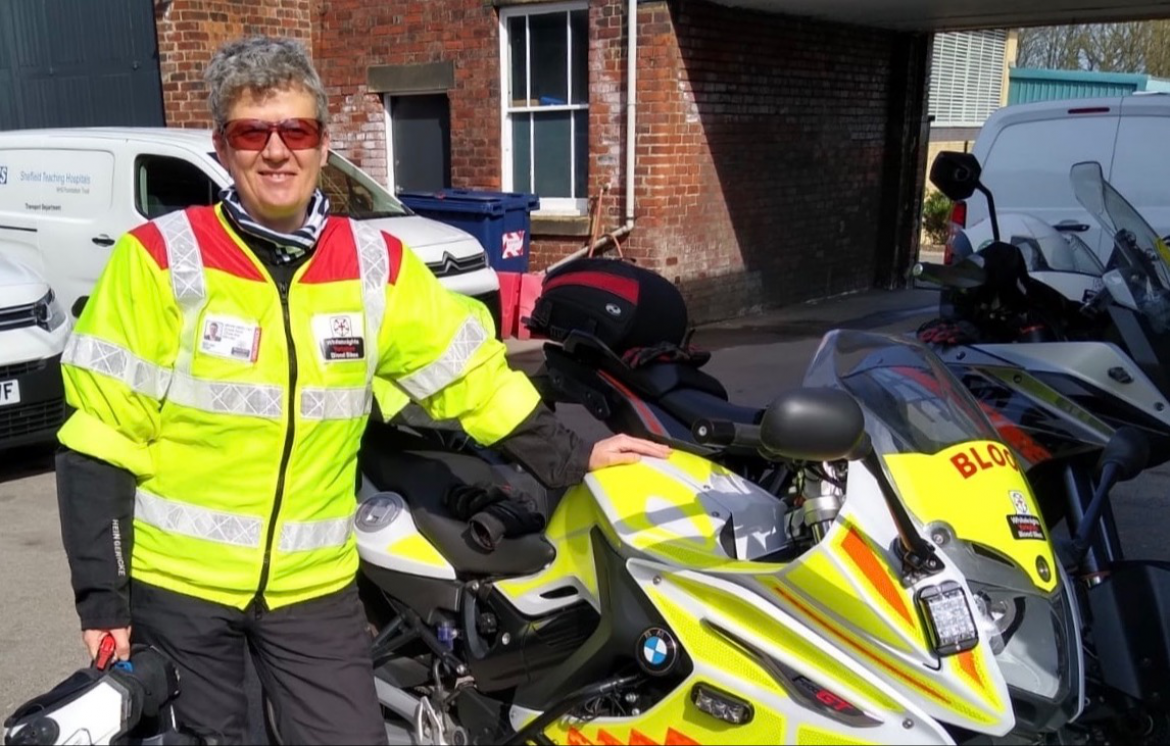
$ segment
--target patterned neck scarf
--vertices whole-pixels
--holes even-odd
[[[283,233],[264,227],[249,216],[240,199],[235,185],[222,191],[220,195],[224,210],[239,229],[246,233],[264,240],[272,245],[274,255],[280,263],[288,263],[312,251],[328,218],[330,206],[329,200],[321,190],[316,190],[308,207],[306,220],[302,227],[291,233]]]

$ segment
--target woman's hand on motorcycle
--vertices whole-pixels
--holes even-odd
[[[594,446],[590,457],[588,467],[589,471],[594,471],[610,466],[637,462],[644,456],[659,458],[667,458],[671,452],[670,447],[650,441],[623,434],[619,434],[597,442]]]

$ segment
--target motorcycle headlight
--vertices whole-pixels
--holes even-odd
[[[1056,587],[1050,592],[1045,592],[1035,586],[1024,571],[1006,558],[989,551],[978,551],[968,542],[953,541],[944,550],[966,577],[972,594],[972,613],[989,646],[1009,688],[1018,727],[1036,732],[1053,731],[1081,714],[1084,685],[1079,618],[1073,590],[1059,565]]]
[[[53,331],[60,327],[66,320],[66,314],[57,300],[53,291],[49,290],[47,294],[34,304],[34,314],[37,326],[47,331]]]

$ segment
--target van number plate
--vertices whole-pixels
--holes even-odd
[[[18,380],[8,380],[6,381],[0,381],[0,406],[15,404],[20,403],[20,389]]]

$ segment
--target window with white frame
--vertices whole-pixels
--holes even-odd
[[[542,212],[584,213],[587,209],[589,143],[588,12],[586,1],[507,7],[500,12],[503,133],[503,182],[506,190],[539,194]]]

